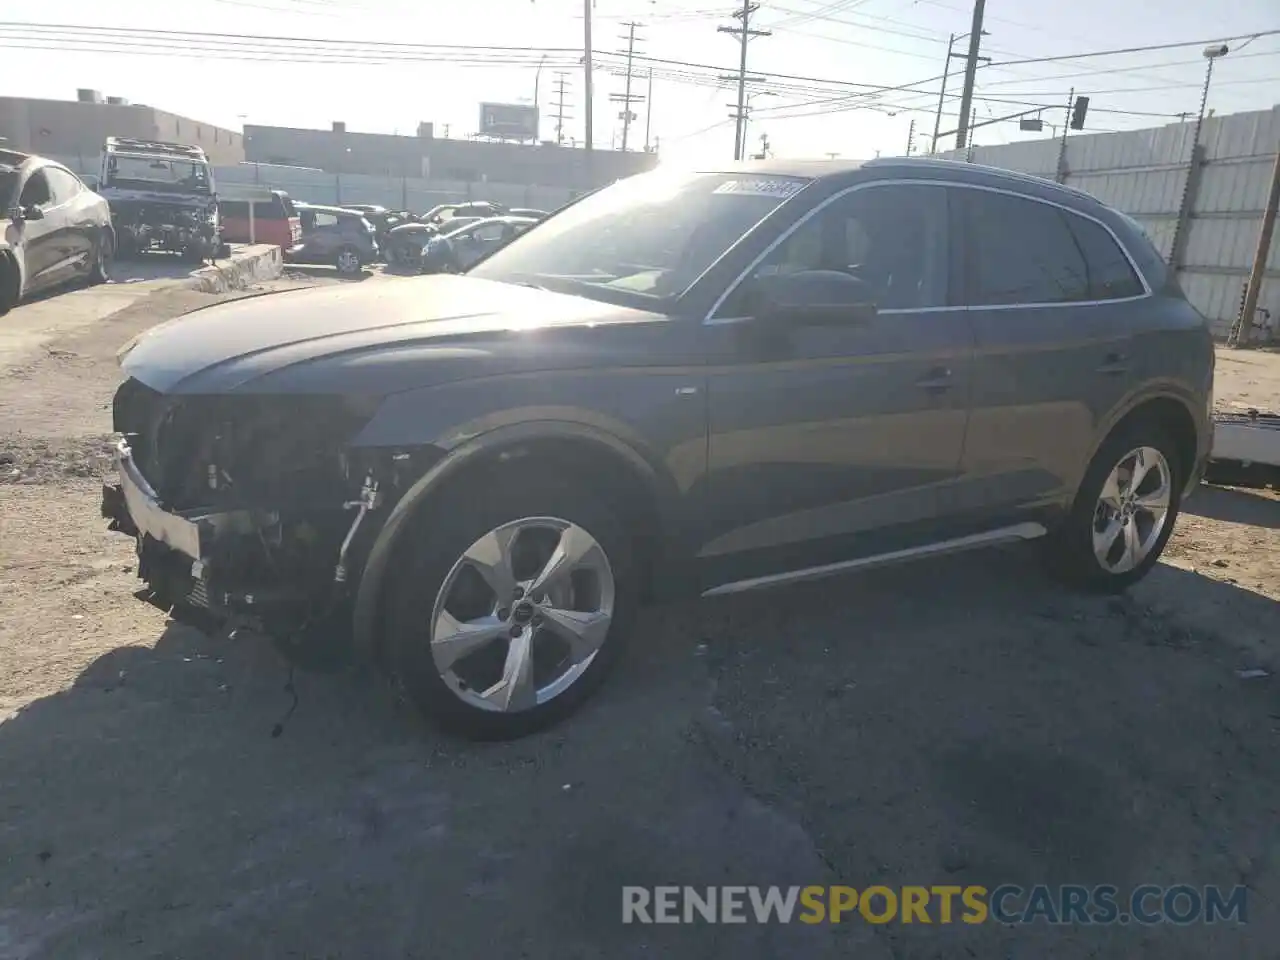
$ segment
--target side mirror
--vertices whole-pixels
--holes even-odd
[[[841,325],[867,322],[876,315],[877,309],[871,288],[864,281],[843,272],[824,270],[809,270],[788,274],[763,275],[753,281],[752,299],[753,315],[758,321],[772,325],[802,326],[807,325]]]

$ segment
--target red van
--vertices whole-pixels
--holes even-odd
[[[301,220],[287,193],[277,190],[271,190],[272,199],[270,203],[255,203],[253,209],[253,236],[255,242],[278,245],[283,250],[288,250],[300,243],[302,232]],[[250,243],[249,203],[241,201],[219,201],[219,212],[223,241],[233,243]]]

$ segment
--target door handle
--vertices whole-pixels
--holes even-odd
[[[1126,354],[1118,352],[1112,352],[1107,354],[1102,365],[1095,369],[1098,374],[1109,376],[1123,375],[1129,371],[1128,358]]]
[[[935,367],[916,381],[916,387],[932,392],[940,392],[950,389],[953,385],[952,369],[945,367]]]

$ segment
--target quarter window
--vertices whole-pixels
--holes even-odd
[[[1089,300],[1111,300],[1139,296],[1146,291],[1128,258],[1110,233],[1101,225],[1084,217],[1068,214],[1068,220],[1085,259],[1089,282]]]
[[[966,304],[977,306],[1049,304],[1119,299],[1142,294],[1143,286],[1125,255],[1109,232],[1098,223],[1057,206],[1029,199],[982,190],[964,189],[958,191],[964,226],[960,244],[965,256]]]
[[[854,276],[868,285],[880,310],[932,308],[946,306],[946,260],[945,247],[946,197],[942,186],[889,184],[857,189],[826,206],[795,230],[757,266],[750,277],[730,296],[720,314],[725,317],[750,314],[751,280],[764,275],[814,270],[833,270]]]

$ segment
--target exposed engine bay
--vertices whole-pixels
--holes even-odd
[[[119,188],[104,188],[102,192],[108,201],[121,254],[140,253],[153,250],[181,253],[194,260],[217,257],[220,243],[217,204],[212,197],[201,198],[173,197]]]
[[[421,454],[386,450],[355,458],[346,451],[346,443],[373,413],[372,402],[347,397],[164,396],[131,379],[116,392],[114,426],[122,436],[117,453],[122,481],[104,488],[103,513],[113,529],[137,537],[138,577],[147,583],[148,601],[175,614],[195,614],[194,620],[249,625],[302,648],[316,647],[316,635],[349,628],[349,605],[369,548],[393,502],[422,472]]]

